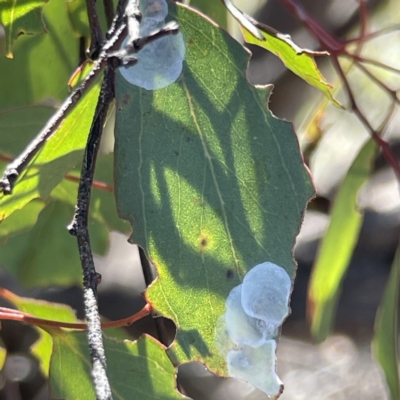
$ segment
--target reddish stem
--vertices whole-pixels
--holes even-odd
[[[360,20],[360,32],[359,39],[361,39],[361,40],[365,37],[367,33],[367,29],[369,14],[367,5],[365,1],[363,0],[359,0]]]
[[[375,141],[381,148],[385,158],[387,162],[391,165],[399,180],[400,180],[400,165],[398,161],[393,154],[388,143],[381,138],[371,125],[368,120],[358,107],[356,103],[354,95],[349,83],[341,67],[337,58],[333,56],[333,62],[337,71],[342,79],[348,95],[351,105],[351,111],[353,111],[364,125],[370,133],[372,137]],[[383,127],[380,128],[383,130]]]
[[[48,320],[32,316],[31,314],[18,310],[2,307],[0,307],[0,319],[20,321],[40,326],[51,326],[60,328],[79,329],[87,329],[87,323],[73,323]],[[108,328],[128,326],[140,319],[150,314],[152,310],[151,304],[147,303],[138,313],[123,319],[102,323],[102,328]],[[4,288],[0,288],[0,296],[17,306],[21,301],[22,298],[16,295],[12,292]]]
[[[394,26],[389,27],[370,33],[366,34],[362,37],[358,37],[350,39],[344,40],[342,42],[347,45],[356,42],[364,42],[389,33],[400,30],[400,24],[399,26]]]
[[[310,32],[319,42],[322,48],[323,48],[332,54],[340,54],[346,46],[335,38],[317,23],[314,19],[310,17],[302,7],[293,0],[281,0],[281,3],[287,8],[289,12],[300,20]]]
[[[86,323],[74,323],[42,319],[31,315],[31,314],[16,310],[3,307],[0,307],[0,320],[11,320],[23,322],[35,325],[40,327],[46,326],[51,327],[83,330],[88,328]],[[103,329],[120,327],[128,326],[148,315],[152,312],[152,308],[150,304],[146,304],[140,311],[135,314],[123,319],[102,323],[101,325]]]
[[[355,54],[351,54],[346,51],[343,56],[346,56],[353,59],[353,60],[358,62],[358,64],[369,64],[380,68],[384,70],[386,70],[395,74],[400,74],[400,70],[396,68],[389,65],[384,64],[377,60],[370,59],[366,57]]]

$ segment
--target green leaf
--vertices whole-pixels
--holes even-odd
[[[227,29],[227,11],[224,5],[220,1],[212,0],[190,0],[190,6],[196,8],[208,16],[216,22],[220,26],[225,29]]]
[[[339,102],[334,99],[332,92],[332,86],[324,79],[315,62],[314,56],[329,55],[325,52],[316,52],[300,48],[291,40],[289,35],[282,34],[264,25],[252,20],[261,33],[265,40],[258,39],[242,26],[243,37],[246,42],[264,48],[280,58],[286,67],[305,81],[319,90],[330,100],[337,106],[342,108]]]
[[[133,227],[131,241],[143,247],[151,261],[157,268],[160,278],[148,289],[147,296],[157,310],[174,321],[178,329],[176,340],[169,352],[175,363],[199,359],[215,371],[226,373],[225,361],[216,348],[214,335],[217,322],[224,312],[225,301],[231,289],[238,284],[246,272],[257,264],[269,260],[285,268],[291,277],[295,271],[292,250],[306,203],[313,194],[313,187],[299,151],[298,142],[290,124],[273,117],[266,106],[270,88],[255,88],[246,80],[247,51],[224,31],[186,7],[170,4],[170,17],[178,22],[186,44],[186,52],[182,75],[177,81],[164,89],[149,91],[131,85],[118,74],[116,81],[117,110],[116,121],[115,176],[117,206],[121,217],[130,221]]]
[[[48,33],[40,35],[22,35],[15,44],[13,52],[15,57],[11,60],[0,56],[0,84],[1,88],[0,95],[0,110],[7,108],[37,104],[38,102],[50,104],[64,99],[68,93],[68,79],[78,65],[79,59],[79,41],[72,30],[64,1],[51,1],[43,7],[46,26]],[[3,0],[0,4],[11,4],[10,0]],[[18,0],[11,3],[19,4],[23,0]],[[41,0],[32,3],[37,7]]]
[[[398,363],[398,308],[399,298],[400,276],[400,247],[398,247],[395,256],[386,288],[376,316],[375,325],[375,333],[372,343],[373,353],[375,358],[380,365],[384,373],[387,385],[390,392],[391,399],[395,400],[400,398],[400,387]]]
[[[74,213],[74,208],[59,201],[53,201],[47,205],[40,214],[37,223],[30,231],[11,237],[1,249],[0,256],[0,265],[17,278],[20,283],[28,287],[37,286],[81,284],[82,275],[76,239],[69,234],[66,227],[71,221]],[[95,227],[90,225],[91,241],[93,249],[105,249],[108,242],[108,230],[98,223]]]
[[[21,297],[9,292],[4,292],[3,290],[2,295],[6,300],[14,305],[19,310],[33,315],[36,317],[50,320],[66,322],[79,322],[76,317],[73,309],[68,306],[62,304],[52,303],[46,301],[29,298]],[[39,339],[31,346],[31,352],[39,361],[41,371],[47,377],[49,373],[50,360],[53,349],[53,343],[50,334],[42,329],[35,327],[35,328],[39,335]]]
[[[4,196],[0,198],[0,207],[2,220],[6,218],[15,211],[22,208],[32,200],[36,198],[47,199],[54,188],[63,178],[68,171],[81,161],[83,152],[86,142],[99,92],[99,85],[94,84],[80,101],[51,138],[47,140],[46,144],[36,157],[28,166],[17,182],[12,196]]]
[[[184,397],[178,393],[175,387],[175,369],[168,358],[163,347],[153,339],[146,336],[135,342],[125,341],[121,343],[104,337],[104,343],[107,360],[107,374],[110,381],[113,397],[117,399],[169,400],[176,399],[183,399]],[[67,332],[59,330],[49,330],[52,336],[54,345],[54,351],[51,362],[50,377],[51,394],[55,398],[82,400],[90,400],[95,398],[91,376],[91,369],[86,332]]]
[[[13,58],[12,47],[14,42],[20,34],[37,34],[46,32],[45,26],[42,15],[44,6],[48,0],[41,0],[37,1],[29,0],[4,0],[0,2],[0,22],[4,27],[6,38],[6,57]]]
[[[314,264],[308,294],[308,307],[311,320],[311,332],[317,340],[322,341],[327,337],[331,330],[341,286],[342,280],[345,274],[356,244],[363,219],[363,215],[357,207],[357,198],[358,192],[370,175],[376,150],[375,142],[371,139],[364,146],[354,161],[340,187],[335,199],[331,213],[331,220],[329,226],[320,246],[317,258]]]

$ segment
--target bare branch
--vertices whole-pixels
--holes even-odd
[[[111,388],[106,374],[106,359],[103,342],[101,325],[97,302],[97,287],[101,280],[101,275],[96,272],[91,249],[88,227],[88,218],[92,184],[97,156],[104,124],[106,118],[109,105],[113,99],[114,71],[107,67],[94,118],[85,150],[78,192],[78,197],[74,219],[69,228],[70,233],[77,237],[78,246],[83,273],[84,308],[87,321],[89,349],[92,363],[92,373],[97,400],[112,400]]]
[[[84,155],[81,172],[75,216],[69,227],[70,233],[77,237],[78,246],[83,273],[84,308],[87,321],[89,350],[92,364],[92,376],[97,400],[112,400],[111,386],[108,380],[106,358],[103,341],[101,324],[97,301],[97,287],[101,281],[101,275],[96,272],[90,242],[88,227],[89,208],[96,161],[100,145],[101,137],[109,106],[114,97],[114,90],[115,70],[109,65],[105,70],[102,86]],[[140,19],[139,14],[134,14],[135,21],[128,20],[130,26],[136,25],[136,31],[139,36],[139,29]],[[138,7],[138,0],[129,2],[128,8],[134,3]],[[108,54],[108,49],[103,49],[104,59]]]
[[[97,59],[100,52],[101,47],[103,43],[104,39],[103,33],[101,28],[99,19],[95,3],[95,0],[86,0],[86,5],[88,17],[91,36],[91,40],[89,50],[88,48],[87,53],[90,59]]]

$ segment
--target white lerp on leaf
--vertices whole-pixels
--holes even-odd
[[[289,312],[288,302],[291,288],[291,281],[289,276],[283,268],[271,262],[265,262],[254,267],[245,275],[242,287],[242,305],[246,313],[250,316],[264,321],[269,324],[279,327]]]
[[[177,80],[182,71],[185,52],[185,45],[182,34],[180,33],[161,38],[147,45],[137,53],[137,62],[134,66],[120,67],[120,73],[128,82],[132,84],[148,90],[154,90],[164,88]],[[144,2],[140,2],[140,9],[142,13],[142,20],[140,28],[140,33],[141,37],[147,36],[152,32],[163,27],[165,23],[165,19],[168,13],[168,6],[166,0],[149,0]],[[122,47],[126,44],[125,40]]]
[[[268,394],[270,396],[274,397],[282,392],[283,387],[282,383],[277,375],[275,370],[276,356],[276,344],[275,340],[266,340],[264,345],[258,348],[254,348],[250,346],[245,346],[241,349],[237,350],[232,350],[228,353],[227,362],[229,375],[233,377],[245,380],[257,388]]]
[[[282,392],[282,383],[276,373],[275,368],[276,337],[280,326],[289,312],[289,299],[291,287],[291,279],[283,268],[271,262],[266,262],[253,267],[245,276],[242,284],[233,288],[229,294],[225,304],[226,311],[216,328],[216,344],[220,352],[225,358],[230,376],[245,380],[266,393],[271,397],[275,398]]]
[[[232,289],[226,301],[226,308],[225,317],[226,329],[230,338],[236,345],[241,346],[248,345],[256,348],[265,343],[266,337],[269,333],[266,329],[265,322],[261,320],[253,318],[246,313],[242,306],[242,285],[239,285]]]

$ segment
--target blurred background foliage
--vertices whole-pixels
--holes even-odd
[[[275,115],[293,122],[305,160],[313,175],[317,196],[309,205],[295,251],[298,269],[291,305],[292,314],[283,326],[283,336],[278,354],[278,372],[286,387],[282,399],[379,398],[399,399],[397,348],[398,289],[400,264],[396,255],[400,230],[400,206],[397,177],[357,116],[349,110],[349,100],[329,57],[317,57],[318,66],[335,90],[335,96],[346,109],[336,107],[320,93],[285,68],[278,58],[258,47],[247,45],[252,54],[247,77],[254,84],[275,84],[269,105]],[[25,143],[37,132],[68,92],[67,81],[82,59],[88,34],[83,1],[73,0],[68,2],[50,1],[44,6],[44,21],[51,35],[23,36],[16,41],[13,64],[2,56],[0,63],[2,85],[0,93],[1,163],[2,167],[23,148]],[[69,221],[75,199],[73,179],[62,182],[45,203],[38,200],[14,215],[15,220],[0,225],[0,245],[13,241],[19,245],[17,257],[0,248],[2,285],[20,294],[68,303],[81,313],[79,293],[80,271],[74,241],[63,228]],[[360,110],[367,116],[373,128],[380,131],[398,161],[400,153],[398,90],[400,86],[400,9],[396,0],[368,0],[369,15],[366,19],[368,32],[381,32],[356,50],[363,57],[378,61],[391,68],[368,66],[366,71],[344,58],[340,59]],[[143,279],[127,260],[138,259],[136,251],[124,245],[125,237],[112,233],[110,246],[109,232],[128,233],[130,229],[111,211],[103,221],[104,210],[114,210],[112,193],[95,190],[92,214],[93,242],[106,284],[101,286],[100,306],[105,316],[118,319],[115,309],[123,315],[127,298],[135,297],[141,305],[140,293],[145,288]],[[26,326],[15,333],[15,324],[5,324],[1,336],[11,354],[1,374],[2,399],[31,398],[47,398],[47,390],[41,389],[44,379],[26,352],[36,336]],[[322,51],[316,39],[277,0],[255,1],[236,0],[235,5],[259,21],[291,37],[299,47]],[[359,3],[342,0],[323,2],[316,0],[297,0],[325,30],[343,40],[357,37],[360,32]],[[179,383],[192,398],[234,398],[263,399],[262,394],[230,380],[223,382],[208,375],[197,364],[190,368],[179,368]],[[191,0],[190,5],[200,9],[242,42],[243,38],[238,24],[217,0]],[[44,276],[31,276],[32,264],[51,265],[51,260],[64,252],[75,273],[64,277],[52,268],[46,270]],[[104,154],[97,169],[98,179],[112,186],[111,158],[107,153],[112,146],[113,117],[109,116],[109,133],[104,144]],[[54,224],[53,214],[60,221],[48,237],[42,239],[50,250],[47,260],[38,259],[30,244],[44,224]],[[27,122],[20,144],[8,129],[7,118],[17,110]],[[130,270],[136,281],[135,294],[117,269]],[[148,320],[132,328],[135,336],[144,331],[154,333],[154,328]],[[381,371],[371,361],[370,342]],[[46,49],[40,56],[34,48]],[[77,176],[78,169],[70,173],[71,177]],[[49,52],[50,43],[58,44]],[[27,365],[30,373],[22,374]],[[323,344],[311,344],[313,339]]]

